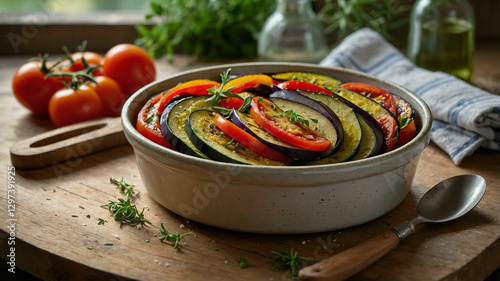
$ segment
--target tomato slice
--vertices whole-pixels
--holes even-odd
[[[283,111],[279,108],[270,100],[259,97],[254,97],[251,102],[250,114],[257,124],[274,136],[290,144],[312,151],[324,151],[329,147],[330,143],[328,139],[307,127],[297,122],[293,123],[291,122],[289,117],[285,116],[276,116]]]
[[[369,97],[373,99],[382,105],[395,115],[397,111],[396,102],[394,98],[390,93],[383,89],[369,84],[354,82],[346,83],[339,86]]]
[[[230,136],[235,139],[242,144],[264,157],[278,161],[288,164],[292,164],[293,160],[272,149],[245,131],[226,119],[221,115],[218,112],[215,116],[214,121],[215,125]]]
[[[270,76],[262,74],[257,74],[253,75],[247,75],[243,76],[233,79],[226,83],[223,89],[227,89],[233,87],[230,92],[235,93],[240,93],[248,89],[256,88],[260,85],[263,85],[271,87],[273,86],[273,80]]]
[[[412,118],[408,120],[408,122],[400,129],[399,134],[399,139],[396,147],[400,147],[408,142],[415,137],[416,133],[416,126],[413,118]]]
[[[205,79],[199,79],[195,80],[192,80],[178,85],[174,87],[165,93],[161,99],[158,106],[158,111],[160,115],[169,101],[178,96],[185,95],[208,95],[207,89],[220,87],[220,83],[211,80]]]
[[[381,126],[384,133],[385,139],[385,152],[388,152],[394,149],[398,140],[398,136],[394,136],[395,133],[397,129],[398,125],[397,121],[391,116],[387,114],[384,114],[380,115],[375,118]]]
[[[138,118],[136,124],[136,128],[138,132],[148,139],[160,145],[164,146],[168,148],[172,148],[172,146],[169,142],[164,139],[161,133],[160,123],[160,119],[161,115],[158,110],[163,94],[158,94],[152,98],[146,103],[138,114]]]
[[[333,93],[325,88],[322,87],[315,84],[303,81],[295,80],[289,80],[278,85],[278,87],[284,89],[297,90],[301,90],[313,92],[320,93],[331,96],[333,95]]]

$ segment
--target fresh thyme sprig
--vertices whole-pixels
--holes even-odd
[[[295,112],[290,108],[282,112],[276,115],[276,116],[280,117],[287,116],[290,118],[291,123],[293,123],[297,122],[308,127],[309,127],[309,120],[300,115]],[[315,123],[319,122],[317,121],[319,120],[311,118],[309,119]]]
[[[184,239],[184,237],[191,234],[190,232],[182,234],[174,234],[167,231],[164,226],[162,222],[161,225],[161,229],[158,229],[159,232],[165,236],[159,238],[160,241],[163,242],[166,240],[172,242],[174,245],[174,249],[178,249],[179,245],[179,242]]]
[[[224,98],[231,97],[242,99],[243,98],[238,95],[230,92],[235,87],[229,87],[225,89],[224,88],[227,83],[231,80],[229,74],[231,70],[230,68],[220,74],[221,79],[221,83],[220,87],[216,88],[214,87],[206,90],[212,95],[210,97],[205,100],[206,101],[210,101],[211,108],[212,107],[214,107],[218,105],[220,101],[222,101]]]
[[[275,263],[272,269],[275,270],[284,269],[288,269],[290,272],[290,277],[297,277],[299,271],[302,267],[302,263],[305,261],[315,262],[315,260],[308,258],[298,256],[298,252],[293,250],[293,247],[289,253],[283,249],[281,249],[277,252],[272,250],[272,253],[276,255],[273,259]]]
[[[134,196],[135,192],[134,188],[135,186],[134,184],[130,184],[126,182],[125,182],[123,178],[119,181],[111,177],[110,178],[110,183],[117,185],[117,187],[120,191],[124,193],[126,199],[130,199],[133,194]],[[139,193],[136,194],[137,196]]]
[[[132,205],[130,202],[130,198],[124,199],[119,197],[117,201],[108,200],[109,203],[100,207],[107,207],[110,212],[114,213],[114,221],[120,221],[121,225],[125,223],[135,224],[142,223],[140,224],[147,223],[151,224],[151,222],[144,217],[144,212],[145,208],[143,208],[141,212],[138,211],[136,205]]]

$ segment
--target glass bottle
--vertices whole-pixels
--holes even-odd
[[[323,59],[328,52],[327,42],[324,35],[322,26],[318,20],[309,0],[277,0],[277,6],[275,11],[266,21],[260,35],[258,42],[258,51],[260,60],[267,61],[279,61],[300,62],[317,63]]]
[[[434,71],[441,71],[449,73],[469,82],[471,81],[473,67],[472,62],[472,58],[474,50],[474,12],[472,6],[465,0],[417,0],[412,9],[408,42],[408,57],[419,66]]]

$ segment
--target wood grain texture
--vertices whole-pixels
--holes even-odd
[[[37,170],[15,170],[16,209],[15,250],[17,267],[45,280],[208,280],[290,280],[288,272],[272,270],[274,251],[293,248],[302,256],[322,260],[372,238],[407,220],[416,216],[416,203],[427,190],[444,178],[465,173],[474,173],[485,177],[488,186],[484,198],[474,210],[458,220],[438,225],[426,225],[418,228],[418,234],[409,238],[381,259],[349,280],[483,280],[500,265],[500,153],[482,149],[464,160],[462,166],[457,166],[435,145],[431,144],[422,153],[414,182],[408,196],[397,208],[377,219],[362,225],[338,231],[305,235],[260,235],[222,230],[186,220],[170,212],[151,199],[142,184],[132,149],[128,144]],[[1,174],[2,186],[0,190],[0,256],[6,260],[11,248],[7,243],[10,233],[7,227],[7,168],[11,165],[9,150],[14,143],[54,128],[48,120],[35,118],[15,101],[7,87],[11,76],[5,75],[0,78],[1,144],[0,163],[4,170]],[[140,194],[134,201],[139,209],[145,206],[145,216],[153,223],[142,227],[119,225],[102,205],[124,195],[109,181],[109,177],[122,178],[135,185]],[[158,240],[160,223],[164,224],[166,229],[174,233],[192,232],[178,250]],[[159,61],[161,79],[171,73],[195,67],[190,59],[181,57],[173,66]],[[25,60],[21,58],[0,61],[0,65],[10,64],[10,70],[4,67],[0,72],[8,74]],[[240,268],[238,258],[245,256],[250,266],[244,269]],[[105,225],[98,225],[98,218],[106,219]]]

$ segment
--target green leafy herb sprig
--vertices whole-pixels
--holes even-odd
[[[111,177],[110,178],[110,182],[116,184],[119,189],[125,194],[125,199],[121,198],[117,198],[118,201],[108,200],[109,203],[101,206],[102,207],[107,207],[111,213],[114,213],[114,221],[120,221],[121,225],[125,223],[136,224],[142,223],[140,224],[146,223],[151,224],[151,222],[144,217],[144,212],[145,208],[143,208],[141,212],[138,211],[137,206],[131,203],[131,196],[136,193],[133,189],[135,185],[129,184],[124,181],[123,178],[119,181]]]
[[[216,88],[211,88],[207,90],[211,95],[206,101],[210,101],[210,106],[225,117],[227,118],[230,117],[234,110],[235,109],[228,109],[217,105],[224,99],[230,97],[241,99],[243,99],[243,105],[237,110],[241,112],[245,111],[249,108],[251,101],[251,97],[246,97],[244,100],[240,95],[232,93],[231,90],[235,87],[228,87],[227,89],[223,89],[227,83],[231,80],[229,74],[232,69],[228,69],[220,75],[221,79],[221,83],[220,87]]]
[[[151,222],[144,217],[144,212],[145,208],[144,207],[140,213],[137,208],[137,206],[130,203],[130,198],[125,199],[121,198],[117,198],[118,201],[108,200],[109,203],[100,207],[107,207],[110,212],[114,213],[114,221],[120,221],[121,225],[125,223],[136,224],[142,223],[140,224],[146,223],[151,224]]]
[[[195,55],[200,60],[211,61],[209,60],[253,58],[257,57],[257,41],[258,35],[268,16],[273,12],[276,5],[275,1],[263,0],[242,1],[226,0],[209,1],[205,0],[153,0],[150,4],[150,12],[145,16],[146,24],[136,26],[139,36],[135,43],[145,48],[155,59],[167,55],[168,60],[172,61],[174,51]]]
[[[176,234],[168,232],[165,228],[162,222],[161,225],[161,229],[158,230],[163,236],[158,239],[162,242],[167,241],[169,241],[173,243],[173,247],[174,249],[178,249],[180,241],[184,239],[184,237],[191,234],[190,232],[182,234]]]
[[[309,120],[300,115],[295,112],[290,108],[282,112],[276,115],[276,116],[280,117],[287,116],[290,118],[290,122],[293,123],[297,122],[308,127],[309,127]],[[310,118],[311,121],[315,123],[318,123],[318,120],[313,118]]]
[[[134,184],[130,184],[126,182],[125,182],[123,178],[119,181],[111,177],[110,178],[110,183],[111,183],[115,184],[120,191],[124,193],[126,199],[132,198],[130,197],[133,195],[137,195],[140,193],[135,194],[135,190],[134,189],[135,185]]]
[[[272,259],[275,263],[272,269],[275,270],[284,269],[288,269],[290,272],[290,277],[297,277],[299,271],[302,267],[304,262],[316,262],[315,260],[308,258],[298,256],[298,252],[293,250],[293,247],[288,253],[285,249],[281,249],[277,252],[278,251],[271,251],[276,256]]]

